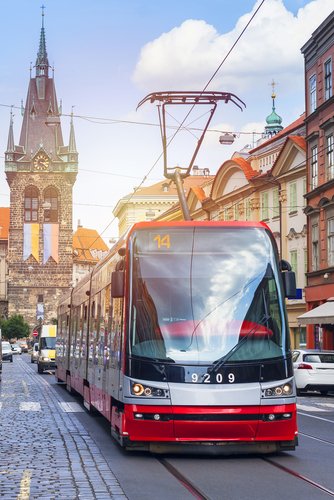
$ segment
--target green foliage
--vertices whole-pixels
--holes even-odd
[[[27,337],[29,336],[30,330],[29,324],[27,323],[21,315],[12,315],[8,320],[1,319],[0,323],[2,334],[2,340],[10,340],[14,338],[18,338],[16,339]]]

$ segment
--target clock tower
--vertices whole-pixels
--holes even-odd
[[[9,278],[8,283],[8,315],[21,314],[32,327],[39,323],[50,323],[56,316],[57,302],[62,293],[71,286],[72,276],[72,192],[78,169],[78,154],[76,148],[72,115],[70,124],[69,145],[64,145],[60,118],[61,110],[58,105],[53,74],[49,75],[50,68],[46,48],[43,8],[39,48],[35,66],[35,77],[30,73],[29,86],[23,116],[19,144],[15,146],[13,127],[13,116],[11,112],[7,148],[5,155],[5,171],[10,190],[10,217],[8,259]]]

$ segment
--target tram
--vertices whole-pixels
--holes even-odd
[[[58,306],[58,334],[56,348],[56,376],[58,381],[65,383],[68,390],[81,394],[86,409],[101,412],[110,422],[112,436],[127,450],[148,450],[155,453],[186,451],[212,454],[269,453],[295,449],[297,442],[296,399],[285,298],[295,296],[295,275],[286,261],[279,261],[276,244],[270,229],[262,222],[183,221],[165,222],[152,221],[134,224],[127,234],[116,243],[105,258],[64,297]]]

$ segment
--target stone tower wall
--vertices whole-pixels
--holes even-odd
[[[10,184],[10,208],[11,212],[10,221],[8,259],[9,271],[8,293],[9,315],[20,313],[33,328],[37,321],[36,311],[38,302],[42,301],[44,309],[44,323],[49,323],[56,315],[57,303],[59,298],[67,288],[71,286],[73,261],[72,252],[72,191],[75,175],[68,173],[56,173],[50,172],[34,173],[18,172],[12,176]],[[59,234],[58,251],[59,259],[58,264],[51,258],[43,265],[43,232],[44,210],[42,206],[44,190],[49,187],[54,187],[58,192],[58,208]],[[24,194],[27,186],[35,186],[39,191],[39,203],[38,222],[40,226],[39,231],[39,262],[31,255],[27,260],[23,260],[24,233]]]

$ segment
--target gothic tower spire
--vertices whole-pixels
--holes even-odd
[[[69,148],[69,153],[77,153],[75,137],[73,121],[73,110],[72,108],[71,116],[70,129],[69,143],[68,150]]]
[[[11,109],[10,118],[10,124],[8,136],[7,147],[6,153],[13,153],[15,148],[14,142],[13,123],[13,113]]]
[[[24,109],[19,144],[15,146],[13,130],[13,114],[11,114],[7,148],[5,155],[5,169],[7,181],[10,187],[10,219],[8,251],[8,266],[10,278],[8,282],[8,314],[22,314],[32,327],[43,322],[48,325],[56,315],[56,305],[63,292],[68,289],[72,280],[72,220],[73,188],[78,170],[78,154],[76,149],[72,116],[71,122],[70,145],[64,145],[62,136],[61,115],[57,101],[53,71],[49,73],[49,64],[46,50],[43,5],[42,10],[42,23],[38,53],[35,67],[36,75],[30,74],[26,103]]]
[[[41,76],[49,77],[48,76],[48,71],[49,65],[46,48],[45,32],[44,23],[44,5],[42,5],[42,24],[40,38],[39,50],[37,56],[36,63],[35,68],[36,66],[36,77]]]

